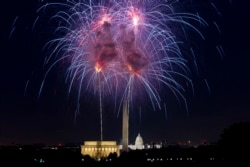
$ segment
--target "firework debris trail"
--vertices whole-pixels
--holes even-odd
[[[65,3],[47,3],[37,10],[38,13],[43,13],[52,8],[63,9],[56,12],[49,21],[59,23],[54,34],[66,34],[50,41],[45,45],[51,50],[49,55],[46,58],[45,64],[48,64],[40,89],[39,97],[40,96],[47,76],[53,67],[61,61],[67,61],[69,65],[66,67],[66,80],[69,84],[68,95],[72,92],[74,85],[77,85],[78,93],[78,105],[80,105],[83,91],[99,94],[101,100],[103,96],[114,99],[114,104],[119,102],[118,114],[121,108],[122,102],[126,98],[132,105],[133,101],[138,101],[146,96],[150,101],[154,110],[162,108],[161,89],[164,85],[175,96],[178,101],[183,101],[187,110],[186,98],[183,94],[185,87],[183,84],[183,79],[193,90],[192,81],[189,76],[190,72],[188,62],[179,46],[182,42],[178,35],[181,33],[184,39],[187,33],[186,29],[193,30],[201,39],[205,39],[202,33],[196,25],[203,27],[207,27],[208,23],[197,14],[180,12],[175,12],[174,5],[180,3],[176,1],[154,1],[144,0],[126,1],[128,0],[116,1],[105,0],[101,1],[78,1],[70,0]],[[195,57],[193,52],[193,62],[196,62]]]

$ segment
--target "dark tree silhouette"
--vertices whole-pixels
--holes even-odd
[[[218,142],[218,144],[221,150],[221,152],[227,162],[233,162],[231,161],[240,162],[250,161],[250,153],[249,155],[250,147],[250,122],[239,122],[233,124],[227,128],[226,127],[220,137],[220,139]]]

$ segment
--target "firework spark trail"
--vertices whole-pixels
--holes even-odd
[[[18,15],[14,20],[12,24],[12,28],[10,34],[9,32],[9,36],[8,38],[9,40],[12,36],[16,28],[15,25],[18,19]]]
[[[176,31],[183,32],[185,37],[189,33],[184,30],[187,29],[192,30],[202,38],[200,39],[205,39],[202,33],[196,25],[203,27],[209,26],[198,14],[175,12],[174,3],[180,3],[176,1],[170,3],[167,1],[145,1],[141,0],[129,1],[116,1],[104,0],[99,2],[94,0],[87,2],[70,0],[65,3],[50,3],[43,6],[37,11],[38,13],[45,10],[59,6],[59,10],[49,21],[58,23],[55,33],[61,34],[61,36],[48,42],[45,47],[49,48],[52,51],[46,59],[45,65],[49,66],[41,86],[39,95],[42,92],[44,83],[51,69],[57,64],[62,61],[66,61],[70,64],[67,67],[66,80],[69,84],[68,94],[70,94],[75,84],[78,85],[78,102],[80,103],[81,94],[85,91],[102,96],[112,95],[115,103],[119,101],[119,111],[124,98],[128,98],[129,102],[137,101],[138,97],[146,95],[150,100],[154,110],[162,108],[161,88],[165,86],[170,90],[177,99],[184,102],[187,110],[186,98],[183,94],[185,88],[182,84],[183,79],[190,84],[193,90],[192,81],[189,77],[190,73],[188,62],[179,45],[182,43]],[[197,63],[194,56],[193,62]]]

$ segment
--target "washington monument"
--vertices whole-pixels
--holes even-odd
[[[122,150],[124,151],[128,151],[128,143],[129,127],[129,107],[128,103],[129,104],[127,99],[126,98],[123,102],[123,113],[122,117],[123,115],[122,120]]]

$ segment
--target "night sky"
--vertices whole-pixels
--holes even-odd
[[[76,105],[76,95],[67,96],[67,85],[64,81],[63,65],[51,71],[42,94],[38,97],[43,71],[43,63],[46,52],[43,48],[44,44],[53,37],[54,26],[48,27],[49,14],[45,15],[34,28],[34,22],[37,17],[36,11],[45,1],[4,0],[1,4],[1,32],[1,61],[0,103],[0,145],[11,144],[33,144],[37,143],[52,144],[81,143],[85,140],[100,140],[100,134],[98,100],[94,95],[85,94],[78,113],[75,115]],[[192,4],[198,9],[207,9],[199,11],[204,19],[212,23],[214,19],[220,28],[221,34],[216,35],[214,24],[202,32],[208,39],[204,41],[199,39],[193,42],[198,51],[197,60],[199,64],[199,71],[193,76],[194,94],[187,90],[185,97],[187,101],[188,110],[172,96],[167,98],[166,107],[168,112],[143,108],[143,111],[131,111],[130,116],[130,125],[129,142],[133,144],[138,133],[143,137],[145,143],[163,141],[171,143],[184,142],[188,140],[198,143],[204,139],[211,143],[217,141],[225,128],[234,123],[244,121],[250,121],[250,65],[250,51],[249,47],[250,31],[250,23],[249,2],[245,0],[222,0],[219,4],[212,0],[217,5],[218,13],[210,6],[206,7],[208,0],[203,3],[197,0],[193,0]],[[112,104],[105,104],[103,110],[103,139],[121,141],[122,131],[121,113],[114,111]],[[223,55],[218,54],[215,50],[216,42],[225,50]]]

